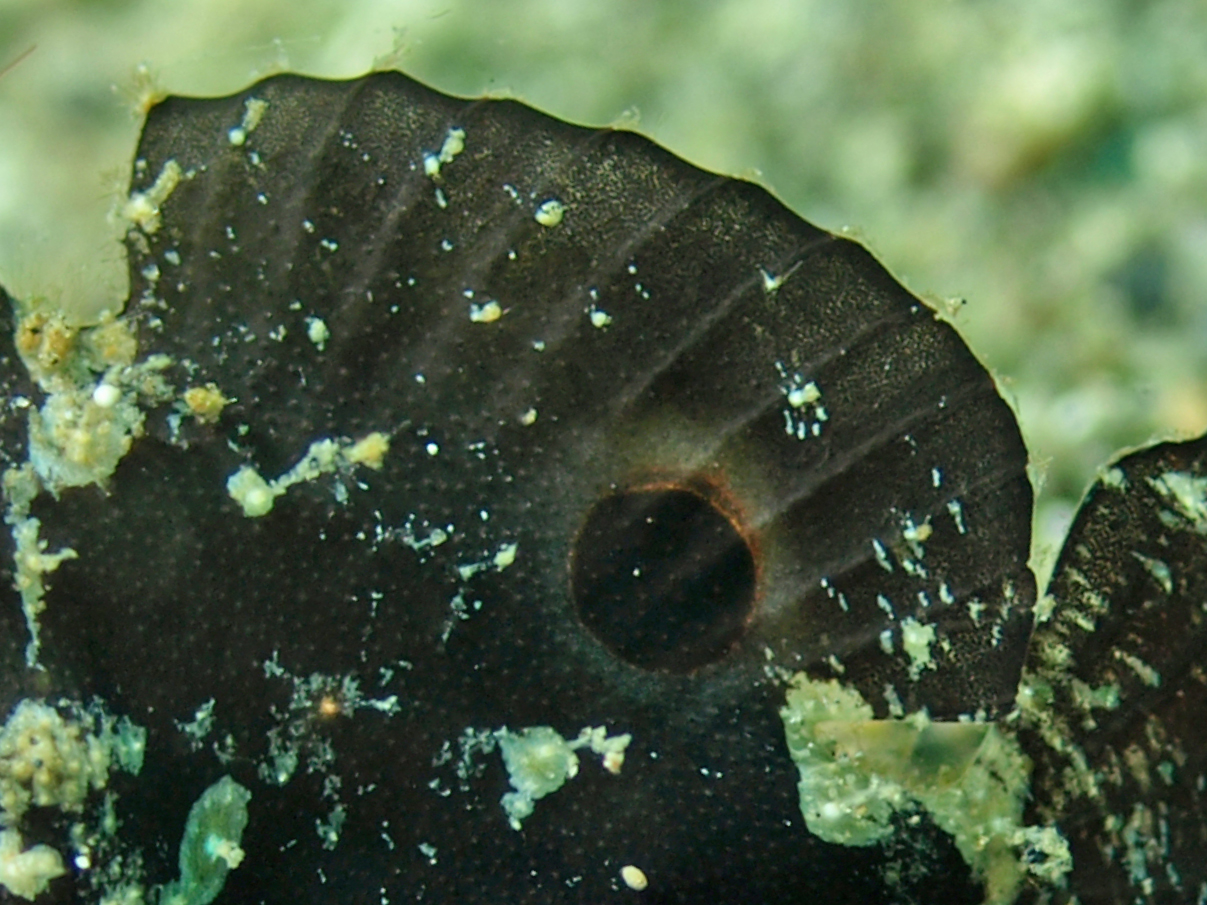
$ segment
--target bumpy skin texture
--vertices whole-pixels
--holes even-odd
[[[55,573],[43,622],[43,658],[54,689],[102,697],[150,728],[146,770],[121,802],[133,812],[128,841],[146,846],[151,878],[171,876],[170,856],[152,844],[177,838],[191,800],[224,771],[254,790],[243,865],[226,882],[230,901],[319,902],[375,896],[461,902],[599,902],[617,894],[621,865],[637,864],[649,878],[646,902],[977,902],[980,894],[948,839],[926,822],[908,829],[909,853],[827,846],[805,830],[779,717],[783,670],[842,676],[886,716],[885,683],[894,683],[907,711],[926,705],[937,719],[1010,708],[1030,629],[1034,587],[1027,565],[1031,500],[1022,441],[1008,405],[952,328],[896,284],[862,247],[812,228],[755,185],[698,171],[636,134],[568,126],[514,102],[453,100],[392,72],[343,83],[279,75],[228,99],[168,99],[151,111],[137,154],[132,190],[146,190],[170,159],[187,175],[163,203],[158,231],[130,233],[131,315],[139,322],[141,351],[173,355],[177,386],[215,384],[231,402],[214,425],[156,410],[109,484],[34,503],[51,547],[72,546],[81,556]],[[618,488],[688,487],[727,513],[756,556],[755,602],[743,633],[706,665],[684,672],[641,669],[617,657],[582,624],[569,585],[575,539],[592,504]],[[459,737],[504,726],[550,725],[569,738],[587,725],[634,735],[620,776],[587,765],[513,832],[498,803],[508,784],[498,753],[479,754],[459,778]],[[224,487],[243,463],[280,476],[319,438],[359,438],[374,430],[393,436],[382,465],[295,486],[263,518],[245,518]],[[355,676],[366,695],[398,695],[398,710],[288,711],[290,682],[261,664],[271,659],[293,675]],[[303,764],[282,788],[259,779],[276,709],[290,713]],[[213,742],[231,736],[237,757],[222,767],[208,745],[193,752],[173,723],[215,698]],[[911,681],[898,623],[907,615],[937,626],[934,666]],[[324,850],[314,829],[338,797],[348,812],[337,846]],[[250,97],[268,101],[262,120],[238,146],[229,141]],[[432,178],[423,167],[457,126],[466,146]],[[534,211],[550,197],[565,204],[562,222],[543,226]],[[494,322],[471,321],[470,306],[495,299],[505,312]],[[0,691],[15,698],[23,667],[10,655]],[[319,316],[331,332],[320,351],[304,319]],[[917,868],[888,883],[883,867],[894,856]],[[919,555],[904,538],[909,523],[929,526]],[[790,395],[811,381],[821,398],[795,406]],[[492,557],[514,542],[515,562],[499,569]],[[415,544],[439,526],[450,538],[437,546]],[[335,757],[307,773],[308,757],[329,750]],[[880,649],[883,630],[895,633],[894,654]]]
[[[1024,686],[1050,687],[1052,704],[1039,710],[1040,721],[1021,737],[1035,764],[1032,810],[1039,819],[1054,820],[1070,841],[1074,862],[1069,891],[1054,898],[1064,903],[1073,892],[1084,905],[1124,902],[1177,903],[1195,900],[1207,879],[1203,847],[1207,832],[1207,677],[1204,654],[1207,649],[1207,507],[1207,476],[1207,437],[1183,443],[1163,443],[1122,458],[1090,489],[1065,542],[1049,591],[1056,603],[1051,620],[1038,625],[1029,653]],[[1118,706],[1089,705],[1086,690],[1110,689]],[[1087,793],[1083,779],[1088,773],[1096,787]]]

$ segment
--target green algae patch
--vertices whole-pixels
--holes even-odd
[[[810,831],[826,842],[862,847],[885,841],[896,829],[892,818],[897,812],[923,808],[952,839],[973,873],[985,883],[986,905],[1002,905],[1013,901],[1027,873],[1058,884],[1071,867],[1067,843],[1053,827],[1026,827],[1022,819],[1032,766],[1014,739],[989,722],[932,722],[923,710],[900,720],[878,720],[859,692],[834,681],[813,681],[800,672],[793,679],[782,714],[789,752],[799,771],[800,808]]]
[[[224,776],[205,790],[191,808],[179,853],[180,878],[164,888],[158,899],[159,905],[209,905],[218,895],[224,886],[228,873],[242,862],[244,853],[240,845],[248,817],[247,806],[252,794],[229,776]]]

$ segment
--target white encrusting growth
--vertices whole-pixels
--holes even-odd
[[[176,188],[185,174],[175,159],[170,159],[165,162],[161,171],[154,182],[145,192],[132,192],[120,211],[121,218],[147,235],[152,235],[158,232],[162,222],[160,208]]]
[[[907,617],[901,621],[902,633],[902,647],[911,660],[909,670],[911,679],[916,681],[924,669],[935,669],[936,665],[932,658],[930,648],[937,638],[934,624],[923,624],[911,617]]]
[[[439,153],[425,155],[423,162],[424,171],[427,176],[435,181],[440,181],[442,167],[450,163],[464,150],[466,134],[464,130],[459,128],[450,128],[447,133]]]
[[[601,757],[603,766],[613,774],[619,773],[623,764],[625,751],[631,741],[630,734],[608,736],[605,727],[589,727],[582,729],[575,740],[568,742],[550,726],[536,726],[512,732],[505,727],[496,731],[493,736],[497,741],[514,791],[504,794],[501,803],[513,829],[520,830],[524,819],[533,813],[536,801],[561,788],[567,780],[577,776],[579,761],[576,751],[585,747]]]
[[[502,571],[514,564],[518,553],[518,542],[503,542],[492,556],[482,560],[458,565],[457,572],[462,581],[467,581],[475,575],[488,570]]]
[[[11,527],[15,546],[14,574],[31,637],[26,653],[28,666],[37,666],[39,643],[37,617],[44,607],[44,576],[75,555],[69,548],[50,554],[38,537],[41,522],[29,515],[30,504],[44,489],[57,497],[64,489],[95,484],[104,487],[136,438],[142,435],[144,416],[141,405],[168,402],[176,394],[161,376],[172,360],[157,354],[136,363],[137,343],[129,322],[104,313],[93,326],[77,326],[62,311],[31,307],[19,309],[14,344],[28,372],[47,397],[40,408],[28,406],[28,461],[4,472],[5,522]]]
[[[789,751],[799,770],[800,808],[809,830],[827,843],[865,847],[886,840],[895,830],[894,813],[919,806],[926,809],[940,828],[949,834],[966,862],[986,885],[986,905],[1004,905],[1012,901],[1027,871],[1051,882],[1060,882],[1072,865],[1067,843],[1054,827],[1025,826],[1022,819],[1029,781],[1029,763],[1015,740],[986,722],[933,723],[923,710],[899,720],[878,720],[859,692],[834,680],[816,681],[798,672],[781,710]],[[894,689],[885,692],[899,703]]]
[[[323,475],[348,470],[360,464],[378,471],[382,466],[383,458],[389,448],[389,438],[381,432],[373,432],[357,441],[324,439],[312,443],[303,457],[292,469],[271,482],[265,480],[253,466],[245,465],[229,477],[226,484],[228,493],[242,507],[245,517],[259,517],[265,515],[273,509],[276,499],[294,485],[314,480]]]
[[[66,717],[54,708],[28,699],[20,701],[0,731],[0,886],[17,896],[32,900],[45,891],[50,881],[67,873],[60,852],[47,844],[38,844],[26,849],[20,824],[30,808],[52,808],[72,815],[81,812],[90,794],[106,787],[112,765],[136,774],[141,770],[146,743],[146,732],[126,719],[116,720],[96,704],[87,710],[72,702],[59,702],[70,712]]]

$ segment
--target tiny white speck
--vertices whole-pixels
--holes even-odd
[[[814,382],[810,381],[801,387],[794,387],[790,389],[787,395],[787,400],[790,406],[797,408],[813,403],[819,400],[821,396],[820,390]]]
[[[530,426],[536,422],[538,415],[536,408],[529,408],[520,416],[520,423],[525,426]]]
[[[763,283],[765,292],[772,293],[776,291],[783,283],[788,275],[776,276],[764,268],[760,268],[763,279]]]
[[[436,456],[439,452],[439,445],[434,442],[428,442],[425,447],[426,451],[429,456]]]
[[[99,383],[92,394],[94,403],[102,408],[109,408],[116,404],[121,397],[121,393],[119,389],[111,384],[105,383]]]
[[[893,568],[892,564],[888,557],[888,552],[882,543],[877,539],[873,538],[872,543],[876,559],[881,568],[888,572],[892,572]]]
[[[608,326],[612,322],[613,318],[603,310],[592,307],[589,312],[590,321],[594,327],[601,329]]]

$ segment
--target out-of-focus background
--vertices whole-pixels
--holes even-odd
[[[573,122],[632,125],[699,166],[760,180],[809,221],[859,237],[915,292],[938,306],[967,301],[954,320],[1014,403],[1043,482],[1036,522],[1040,562],[1057,547],[1078,499],[1098,468],[1120,448],[1207,430],[1207,4],[1199,0],[714,0],[694,3],[647,0],[109,0],[0,0],[0,68],[36,48],[0,76],[0,281],[18,296],[47,295],[85,311],[117,306],[125,296],[124,259],[106,214],[123,193],[138,131],[139,63],[166,92],[204,95],[230,92],[283,67],[322,76],[351,77],[385,61],[449,93],[512,95]]]

